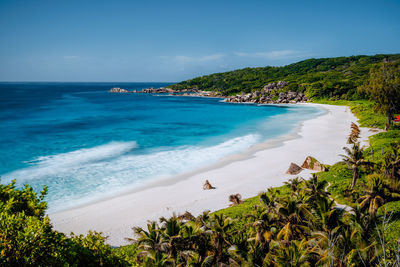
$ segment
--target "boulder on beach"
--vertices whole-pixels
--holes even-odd
[[[303,163],[301,167],[303,168],[312,170],[320,172],[321,171],[325,171],[325,167],[317,160],[314,157],[308,156]]]
[[[184,221],[195,220],[195,218],[190,212],[186,211],[185,213],[178,216],[177,219],[180,221]]]
[[[235,206],[240,204],[243,203],[242,198],[243,197],[239,194],[233,194],[229,196],[229,201],[232,202],[229,206]]]
[[[289,168],[286,172],[286,174],[293,175],[299,174],[302,170],[302,168],[296,164],[295,163],[291,163]]]
[[[203,186],[203,190],[209,190],[214,189],[216,188],[212,186],[208,180],[206,180],[204,185]]]

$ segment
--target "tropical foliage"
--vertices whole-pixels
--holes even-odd
[[[396,112],[400,112],[400,62],[394,62],[392,63],[384,63],[373,66],[370,71],[369,77],[364,85],[360,86],[360,91],[366,92],[375,103],[374,110],[380,111],[386,114],[387,120],[385,129],[388,129],[390,127],[393,116]]]
[[[130,240],[133,245],[111,249],[102,233],[90,232],[86,236],[73,234],[67,236],[54,230],[46,214],[47,204],[43,201],[47,188],[38,194],[28,185],[20,189],[15,187],[15,182],[5,185],[0,184],[0,266],[375,266],[400,266],[400,131],[398,126],[370,137],[370,147],[362,148],[359,142],[360,129],[353,123],[349,137],[349,147],[344,148],[343,161],[327,167],[325,172],[314,174],[308,181],[299,177],[290,180],[280,188],[271,188],[255,197],[243,200],[240,194],[234,194],[229,197],[232,207],[212,213],[206,212],[196,217],[189,213],[148,223],[144,228],[134,228]],[[373,126],[384,128],[386,121],[386,116],[372,110],[374,102],[344,100],[333,102],[326,99],[358,99],[365,96],[378,97],[373,80],[384,67],[383,61],[395,65],[400,59],[398,55],[359,56],[324,59],[312,59],[281,67],[250,68],[200,77],[174,85],[175,89],[194,87],[201,89],[217,91],[224,95],[258,90],[268,83],[283,80],[290,84],[282,90],[302,91],[312,98],[325,98],[320,102],[349,105],[358,118],[361,126]],[[372,91],[356,89],[370,86]],[[392,108],[391,114],[398,111]]]
[[[110,246],[105,244],[105,238],[100,234],[95,232],[91,232],[86,236],[76,236],[68,237],[61,233],[54,231],[47,215],[45,215],[46,203],[42,201],[46,193],[45,187],[39,196],[27,185],[22,189],[16,189],[14,181],[7,185],[0,184],[0,266],[120,266],[124,265],[125,261],[115,256]]]
[[[195,78],[169,86],[175,89],[195,88],[205,90],[216,91],[223,95],[233,95],[243,92],[247,93],[256,90],[262,89],[266,84],[274,82],[283,81],[290,83],[281,90],[288,91],[304,92],[308,98],[319,99],[319,98],[336,100],[340,99],[355,100],[366,97],[365,92],[356,89],[365,84],[369,77],[370,71],[376,64],[384,62],[398,62],[400,59],[400,54],[393,54],[391,55],[359,56],[313,59],[309,59],[285,66],[281,67],[271,67],[247,68],[221,73],[217,73]]]

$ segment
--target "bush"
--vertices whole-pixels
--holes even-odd
[[[15,189],[15,180],[13,182],[7,185],[0,184],[0,266],[115,266],[128,266],[127,262],[119,257],[114,252],[110,246],[105,243],[106,238],[101,235],[101,233],[91,232],[86,236],[81,235],[77,236],[73,235],[70,238],[65,235],[54,230],[53,229],[49,219],[45,214],[47,205],[43,200],[48,189],[44,188],[38,197],[31,187],[27,185],[21,189]]]

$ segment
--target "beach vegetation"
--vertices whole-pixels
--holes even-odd
[[[370,69],[369,76],[365,83],[359,87],[359,90],[369,95],[370,99],[374,101],[374,110],[382,112],[386,115],[387,121],[386,120],[385,131],[391,126],[393,117],[396,112],[400,112],[400,65],[398,61],[389,63],[387,62],[375,65]]]
[[[365,160],[364,155],[364,149],[361,147],[359,142],[353,144],[351,148],[345,147],[343,147],[344,151],[345,151],[346,155],[341,155],[343,159],[343,163],[344,161],[352,171],[353,175],[351,189],[352,190],[356,184],[357,181],[359,177],[359,168],[365,166],[370,166],[374,163]]]
[[[367,99],[367,91],[357,89],[365,84],[370,76],[370,70],[377,64],[385,62],[398,62],[400,59],[400,54],[379,55],[369,56],[362,55],[357,56],[329,58],[309,59],[281,67],[272,67],[272,66],[252,68],[247,68],[226,72],[212,74],[194,78],[171,85],[169,87],[176,90],[192,88],[217,92],[225,96],[251,92],[256,90],[260,90],[267,84],[280,81],[288,82],[289,84],[276,92],[287,91],[302,92],[310,99],[351,100]]]
[[[21,189],[15,188],[15,180],[8,184],[0,184],[0,266],[126,266],[126,261],[115,254],[112,248],[105,243],[106,238],[99,233],[95,232],[90,232],[85,236],[81,235],[77,236],[73,234],[69,237],[62,233],[55,231],[48,217],[45,213],[47,205],[44,199],[47,191],[46,186],[39,195],[31,187],[27,185]]]
[[[46,214],[47,205],[44,200],[47,191],[46,187],[38,194],[28,185],[22,188],[15,188],[15,182],[0,185],[0,266],[7,266],[400,266],[400,144],[400,129],[394,126],[369,138],[370,147],[363,149],[358,141],[359,129],[353,125],[349,138],[350,148],[344,148],[343,161],[326,167],[324,171],[315,173],[308,179],[297,177],[276,188],[260,188],[261,193],[257,196],[242,200],[240,194],[230,195],[232,206],[212,213],[206,211],[196,217],[189,213],[149,222],[145,227],[132,228],[132,236],[126,238],[132,245],[115,248],[110,247],[101,233],[90,232],[86,235],[66,235],[55,230]],[[200,77],[173,85],[173,89],[194,88],[217,91],[224,95],[246,92],[261,88],[267,83],[282,80],[289,82],[288,89],[306,93],[308,97],[320,103],[347,105],[358,118],[361,127],[387,128],[387,106],[376,112],[375,105],[392,105],[376,93],[377,89],[388,90],[377,84],[383,78],[379,76],[400,59],[400,55],[377,55],[345,57],[326,59],[310,59],[282,67],[251,68]],[[399,110],[390,108],[391,116]],[[317,159],[311,158],[311,165],[315,165]],[[369,95],[375,102],[366,101]],[[390,71],[388,75],[397,76]],[[390,81],[385,85],[392,86]]]

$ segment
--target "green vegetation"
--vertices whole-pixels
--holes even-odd
[[[369,77],[370,70],[378,63],[385,62],[398,62],[400,59],[400,54],[393,54],[391,55],[359,56],[314,59],[310,59],[281,67],[270,67],[248,68],[221,73],[213,74],[195,78],[172,85],[170,87],[177,90],[189,88],[195,88],[203,90],[216,91],[224,95],[233,95],[243,92],[247,93],[256,90],[261,90],[266,84],[274,82],[283,81],[290,83],[283,90],[288,91],[304,92],[308,98],[317,99],[321,98],[335,100],[343,99],[350,100],[356,100],[366,97],[365,93],[356,89],[365,84]]]
[[[308,180],[294,178],[278,188],[271,188],[255,197],[247,199],[241,204],[240,195],[231,195],[234,206],[211,213],[205,212],[196,218],[187,212],[182,217],[160,218],[159,222],[149,222],[146,228],[134,228],[131,245],[113,249],[105,243],[106,238],[99,233],[89,232],[87,236],[67,236],[54,230],[45,214],[46,204],[43,200],[46,188],[38,195],[28,185],[22,189],[15,188],[14,183],[0,186],[0,266],[259,266],[400,266],[400,260],[400,166],[400,128],[396,126],[370,137],[370,148],[361,148],[358,142],[359,134],[357,126],[352,125],[349,141],[351,148],[345,150],[344,161],[327,167],[326,171],[315,174]],[[374,103],[359,99],[365,97],[364,92],[381,104],[377,90],[365,90],[376,78],[374,73],[382,68],[382,61],[400,61],[400,55],[377,55],[323,59],[311,59],[283,67],[251,68],[197,78],[174,85],[175,89],[191,87],[218,91],[225,95],[262,88],[266,83],[282,80],[289,82],[287,90],[304,91],[314,102],[349,106],[359,119],[361,126],[384,128],[387,124],[387,109],[378,109],[385,114],[378,113]],[[347,205],[346,209],[339,208],[336,203]],[[399,110],[391,108],[391,115]]]
[[[126,266],[127,262],[114,255],[112,248],[104,243],[105,238],[98,233],[94,232],[90,232],[87,236],[73,236],[69,238],[63,234],[53,230],[48,217],[45,215],[46,203],[42,201],[46,193],[46,187],[39,196],[28,186],[22,189],[16,189],[13,183],[6,185],[0,185],[0,266]]]
[[[387,120],[385,129],[387,130],[389,128],[392,119],[395,112],[399,111],[400,103],[400,66],[398,61],[394,63],[387,63],[376,65],[371,68],[369,78],[364,85],[360,87],[361,91],[365,91],[376,104],[374,107],[375,110],[380,111],[386,114]]]

